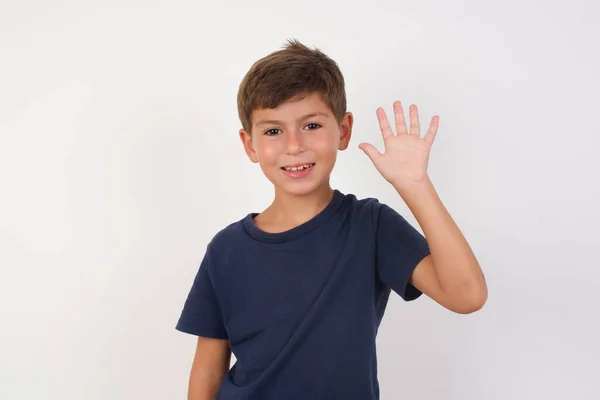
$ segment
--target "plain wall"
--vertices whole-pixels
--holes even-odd
[[[418,104],[424,126],[435,113],[442,118],[429,169],[440,196],[472,245],[488,278],[489,301],[481,312],[466,316],[453,314],[427,298],[408,304],[393,295],[378,338],[382,399],[599,399],[600,362],[599,174],[600,6],[594,1],[329,1],[286,2],[261,0],[220,2],[123,0],[96,2],[68,1],[1,1],[0,12],[0,399],[184,399],[196,339],[173,329],[209,239],[227,224],[267,207],[273,191],[258,167],[247,160],[238,137],[236,91],[250,64],[294,38],[324,51],[338,62],[347,80],[348,105],[356,120],[352,146],[340,155],[331,183],[344,192],[381,199],[415,223],[406,206],[357,146],[363,140],[382,146],[374,110],[381,105],[390,113],[393,100]]]

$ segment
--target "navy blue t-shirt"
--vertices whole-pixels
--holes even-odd
[[[227,339],[237,361],[223,380],[217,398],[221,400],[254,399],[296,400],[321,399],[367,400],[380,398],[377,374],[376,335],[392,289],[408,302],[417,298],[422,294],[408,282],[414,267],[430,252],[425,238],[392,208],[371,198],[359,200],[353,195],[335,190],[332,200],[318,215],[300,226],[281,233],[268,233],[261,230],[254,223],[255,212],[221,230],[209,244],[176,327],[180,331],[199,336]]]

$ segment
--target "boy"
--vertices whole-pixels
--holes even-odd
[[[189,383],[189,399],[262,399],[290,400],[327,399],[379,399],[375,337],[392,289],[406,301],[414,300],[424,293],[451,311],[468,314],[481,308],[487,299],[487,287],[481,270],[467,242],[438,198],[427,173],[428,155],[437,131],[439,118],[435,115],[426,134],[421,139],[417,108],[413,104],[409,109],[410,125],[407,129],[401,103],[394,102],[395,134],[392,130],[382,109],[376,110],[385,144],[384,154],[365,142],[359,145],[385,179],[392,184],[414,214],[425,235],[421,235],[394,210],[374,199],[360,199],[331,188],[329,179],[338,151],[348,149],[354,117],[346,109],[344,79],[336,63],[317,49],[312,50],[296,41],[290,41],[286,47],[255,62],[241,83],[238,94],[238,109],[242,127],[239,134],[247,155],[274,185],[274,202],[261,213],[251,213],[216,234],[207,249],[177,325],[177,330],[199,336]],[[231,351],[236,355],[237,363],[229,370]]]

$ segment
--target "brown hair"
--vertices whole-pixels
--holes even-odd
[[[310,94],[318,93],[329,107],[336,118],[340,123],[346,111],[346,98],[344,78],[336,62],[318,49],[311,49],[292,38],[283,48],[272,53],[255,62],[245,76],[240,84],[237,97],[238,115],[243,128],[250,134],[252,125],[251,116],[255,109],[275,108],[290,100],[299,100]]]

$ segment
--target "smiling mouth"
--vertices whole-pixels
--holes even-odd
[[[313,167],[316,164],[314,163],[310,163],[306,164],[292,167],[281,167],[281,169],[289,172],[302,171],[309,168]]]

